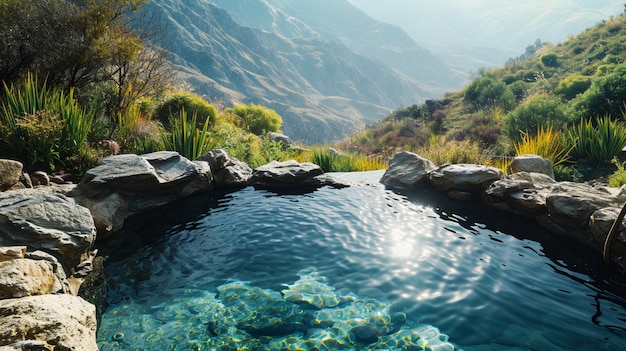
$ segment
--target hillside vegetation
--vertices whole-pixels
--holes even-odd
[[[561,44],[555,45],[539,41],[529,46],[523,55],[510,59],[502,68],[480,71],[475,79],[464,89],[424,103],[396,110],[380,122],[369,126],[346,140],[344,145],[389,158],[399,149],[412,150],[433,158],[441,163],[463,160],[495,164],[520,152],[541,153],[542,143],[560,147],[559,158],[551,161],[557,165],[560,177],[580,179],[590,175],[590,170],[609,164],[626,143],[626,131],[623,126],[626,95],[626,15],[603,21]],[[535,149],[527,149],[532,143]]]

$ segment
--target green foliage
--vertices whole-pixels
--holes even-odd
[[[551,54],[546,54],[542,56],[541,57],[541,61],[545,67],[558,67],[559,65],[557,55],[553,53],[549,53]]]
[[[268,132],[280,132],[280,128],[283,122],[281,116],[279,115],[273,110],[266,107],[254,104],[247,105],[235,105],[234,107],[226,109],[224,113],[231,113],[239,117],[241,127],[246,130],[256,135],[263,135]]]
[[[470,163],[477,164],[481,163],[482,157],[480,148],[478,144],[466,140],[462,141],[446,141],[442,136],[431,135],[428,145],[417,149],[414,152],[432,161],[437,165],[441,165],[449,163],[454,164]]]
[[[118,114],[116,131],[114,137],[123,153],[133,153],[140,154],[163,150],[164,148],[162,138],[158,137],[163,133],[163,128],[157,123],[152,121],[145,117],[145,113],[140,102],[135,102],[126,109]]]
[[[212,105],[198,95],[187,92],[179,92],[168,97],[161,105],[157,107],[154,113],[153,119],[160,122],[165,126],[169,124],[170,119],[174,120],[178,119],[182,110],[185,110],[188,114],[197,116],[198,127],[201,128],[208,119],[209,126],[214,126],[217,116],[217,111],[216,107]]]
[[[572,147],[567,143],[561,131],[555,131],[552,127],[539,127],[536,134],[532,135],[528,133],[524,134],[521,142],[514,144],[515,152],[516,156],[531,154],[537,155],[545,158],[551,161],[552,165],[555,166],[565,163],[569,160],[569,153]]]
[[[529,98],[507,114],[504,120],[506,134],[512,141],[519,141],[523,135],[532,134],[543,126],[551,126],[552,128],[559,129],[563,128],[568,123],[568,117],[565,112],[563,104],[559,98],[555,96],[547,94],[539,94]]]
[[[555,93],[562,95],[565,99],[570,100],[574,98],[579,94],[583,93],[589,88],[591,84],[591,80],[587,77],[580,75],[571,75],[566,77],[560,81],[555,89]]]
[[[189,119],[184,109],[180,111],[179,118],[173,121],[171,133],[164,132],[162,135],[164,145],[167,150],[176,151],[183,156],[190,160],[194,160],[217,146],[213,144],[208,132],[209,128],[209,120],[206,119],[202,129],[197,129],[197,118],[195,114]]]
[[[613,121],[610,117],[606,116],[596,120],[594,125],[592,120],[583,120],[578,124],[568,129],[567,136],[571,144],[574,145],[570,155],[576,159],[583,159],[594,165],[600,165],[610,162],[626,145],[626,128],[621,122]]]
[[[52,170],[56,169],[61,164],[61,159],[76,154],[84,147],[94,116],[94,112],[80,108],[73,96],[73,89],[66,93],[58,89],[48,90],[46,83],[39,84],[36,78],[29,74],[21,87],[4,85],[6,100],[2,105],[0,112],[0,120],[3,124],[0,128],[0,156],[15,158],[24,163],[26,169],[41,167]]]
[[[611,162],[618,168],[614,173],[609,176],[608,181],[608,185],[611,187],[620,187],[626,184],[626,169],[624,163],[619,161],[617,158],[613,158]]]
[[[515,105],[515,96],[504,82],[489,75],[485,75],[480,78],[473,81],[466,89],[464,95],[464,101],[473,106],[475,110],[488,109],[495,107],[500,107],[507,111]]]
[[[303,154],[297,160],[301,162],[311,162],[319,166],[325,172],[350,172],[376,170],[384,169],[389,166],[383,162],[379,158],[373,157],[369,157],[365,155],[356,153],[341,153],[322,146],[316,147],[311,151]]]
[[[574,100],[573,110],[577,112],[579,117],[592,116],[610,116],[614,118],[621,116],[626,102],[626,65],[620,65],[615,67],[611,73],[605,76],[599,77],[593,80],[590,88]]]

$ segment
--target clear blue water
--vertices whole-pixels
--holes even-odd
[[[98,339],[101,350],[177,350],[214,349],[201,342],[216,337],[215,322],[207,315],[216,313],[216,306],[226,304],[224,286],[239,284],[267,296],[278,294],[307,274],[316,276],[338,295],[376,302],[407,315],[403,327],[434,326],[458,348],[467,350],[626,350],[626,286],[616,277],[605,271],[599,254],[540,229],[529,220],[490,210],[481,206],[449,201],[438,194],[424,190],[396,193],[376,184],[381,172],[341,176],[369,179],[373,184],[342,189],[323,188],[306,194],[282,194],[249,188],[226,194],[203,194],[129,220],[127,227],[113,239],[100,243],[101,252],[108,256],[105,266],[109,279],[108,307],[102,318]],[[274,331],[270,335],[254,335],[267,346],[270,339],[285,338],[288,332]],[[316,329],[290,334],[303,338],[320,332]]]

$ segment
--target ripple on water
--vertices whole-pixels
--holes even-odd
[[[138,219],[122,235],[130,238],[126,241],[110,240],[102,249],[110,256],[106,270],[111,276],[110,307],[103,319],[103,327],[127,319],[143,322],[142,329],[154,328],[153,307],[187,299],[197,302],[215,295],[218,287],[228,282],[241,281],[260,288],[281,291],[298,279],[298,272],[313,269],[338,291],[381,301],[394,301],[411,322],[437,326],[465,350],[513,349],[612,350],[626,348],[624,287],[603,274],[600,259],[577,245],[563,245],[557,238],[521,220],[480,208],[463,208],[427,191],[397,194],[378,186],[355,186],[341,190],[326,188],[303,195],[281,195],[249,188],[214,198],[194,197],[187,202]],[[169,335],[186,335],[191,332],[181,322],[180,329],[167,331]],[[129,304],[136,307],[124,309]]]

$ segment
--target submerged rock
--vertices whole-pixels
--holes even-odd
[[[334,287],[328,285],[325,278],[314,275],[307,274],[305,275],[301,275],[300,279],[291,285],[287,285],[288,289],[282,290],[282,293],[286,301],[299,304],[303,303],[316,308],[324,308],[335,307],[342,303],[353,300],[353,298],[348,296],[343,296],[335,291]]]

